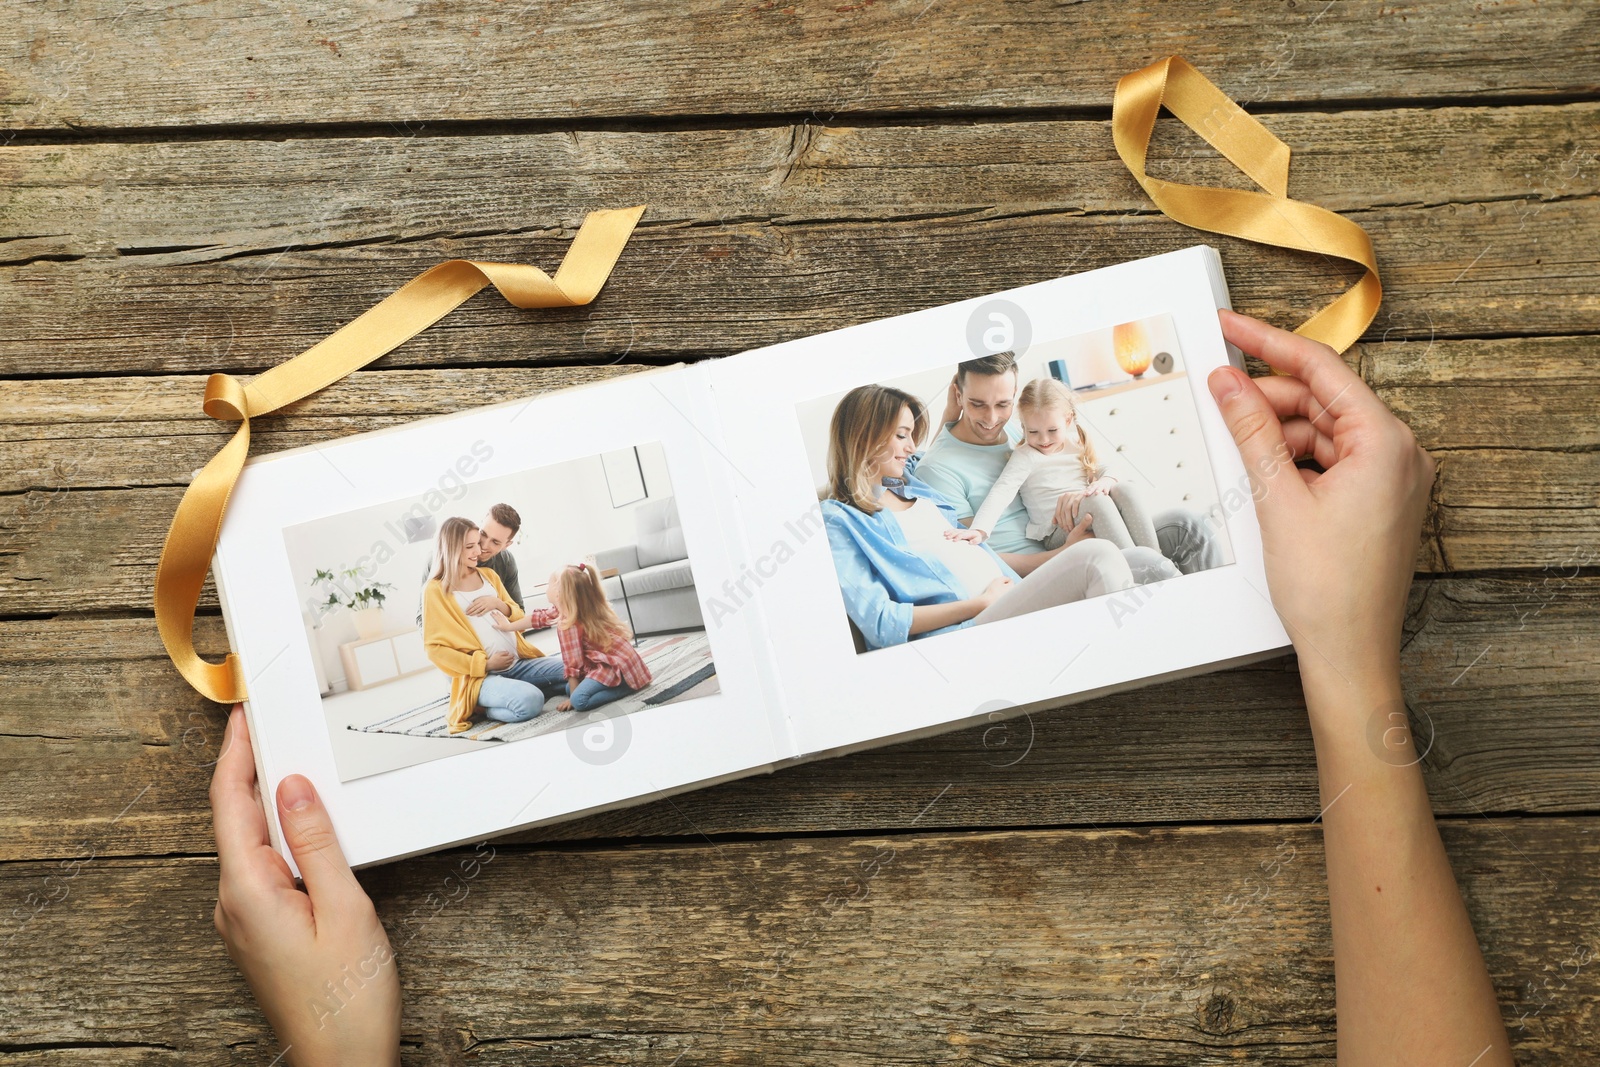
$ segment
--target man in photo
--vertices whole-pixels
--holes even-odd
[[[969,525],[1023,437],[1013,418],[1019,387],[1015,353],[1002,352],[959,363],[950,386],[942,426],[929,446],[907,464],[906,471],[941,493],[956,508],[961,522]],[[1175,506],[1152,515],[1161,553],[1184,575],[1222,565],[1223,554],[1208,524],[1193,510]],[[1052,550],[1025,535],[1030,517],[1020,494],[1002,511],[986,541],[1018,575],[1025,576],[1070,546],[1064,544]]]
[[[509,597],[520,607],[522,603],[517,564],[513,555],[506,550],[521,528],[520,514],[510,504],[498,503],[492,506],[480,524],[478,566],[485,567],[495,572]],[[514,614],[509,605],[487,594],[473,601],[465,610],[468,616],[477,616],[496,610],[506,615]],[[419,583],[416,624],[420,630],[423,623],[423,592],[432,569],[431,560]]]

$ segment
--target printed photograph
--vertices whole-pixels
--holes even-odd
[[[1088,598],[1103,597],[1235,562],[1192,390],[1171,316],[1163,314],[1091,332],[938,364],[900,379],[862,385],[800,404],[796,411],[823,515],[850,631],[858,652],[872,651]],[[967,351],[965,338],[954,338],[952,350]]]
[[[563,730],[581,731],[643,709],[717,694],[718,682],[663,450],[656,442],[479,481],[470,478],[493,451],[480,440],[416,497],[336,515],[285,529],[284,537],[336,761],[342,781]]]

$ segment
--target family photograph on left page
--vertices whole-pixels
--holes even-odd
[[[493,450],[481,440],[419,495],[284,528],[285,545],[339,777],[344,781],[563,730],[575,752],[604,751],[617,717],[720,692],[662,445],[653,442],[477,481],[470,477]]]

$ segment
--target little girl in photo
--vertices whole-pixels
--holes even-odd
[[[550,711],[588,711],[648,686],[652,681],[651,672],[632,644],[632,633],[617,615],[605,596],[597,570],[585,563],[564,566],[551,574],[546,592],[552,607],[529,611],[525,617],[512,622],[498,612],[492,614],[495,628],[507,631],[535,630],[554,625],[559,642],[567,681],[568,699],[558,699],[545,706]]]
[[[1063,494],[1077,494],[1092,514],[1092,533],[1125,549],[1141,545],[1158,547],[1154,527],[1131,532],[1118,505],[1130,492],[1117,478],[1107,475],[1077,416],[1076,406],[1070,388],[1054,378],[1042,377],[1029,382],[1020,393],[1016,407],[1025,432],[1025,441],[1014,448],[1004,470],[991,488],[966,531],[948,531],[950,538],[981,543],[992,533],[995,524],[1020,491],[1029,519],[1024,536],[1041,543],[1047,551],[1063,544],[1067,532],[1054,523],[1058,504]],[[1130,508],[1138,525],[1151,525],[1140,508]],[[1107,497],[1113,506],[1102,506],[1092,498]]]

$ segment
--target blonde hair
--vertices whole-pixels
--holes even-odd
[[[1081,420],[1077,418],[1077,407],[1071,391],[1065,384],[1051,377],[1042,377],[1030,381],[1021,391],[1017,403],[1018,411],[1059,412],[1073,416],[1079,444],[1079,456],[1085,481],[1093,482],[1102,472],[1095,449],[1088,439]]]
[[[598,570],[586,563],[565,565],[555,574],[552,581],[559,601],[559,622],[577,627],[585,643],[602,650],[608,649],[618,642],[631,640],[632,632],[616,613],[604,592]]]
[[[436,540],[434,568],[429,578],[438,580],[446,593],[454,593],[454,581],[461,568],[461,559],[467,534],[480,528],[472,521],[459,517],[452,517],[442,523]]]
[[[926,409],[918,398],[904,391],[886,386],[871,384],[854,388],[840,400],[831,418],[828,458],[828,496],[868,514],[875,513],[880,507],[875,498],[876,474],[880,457],[898,426],[901,409],[909,409],[913,422],[913,441],[919,447],[928,429]]]

